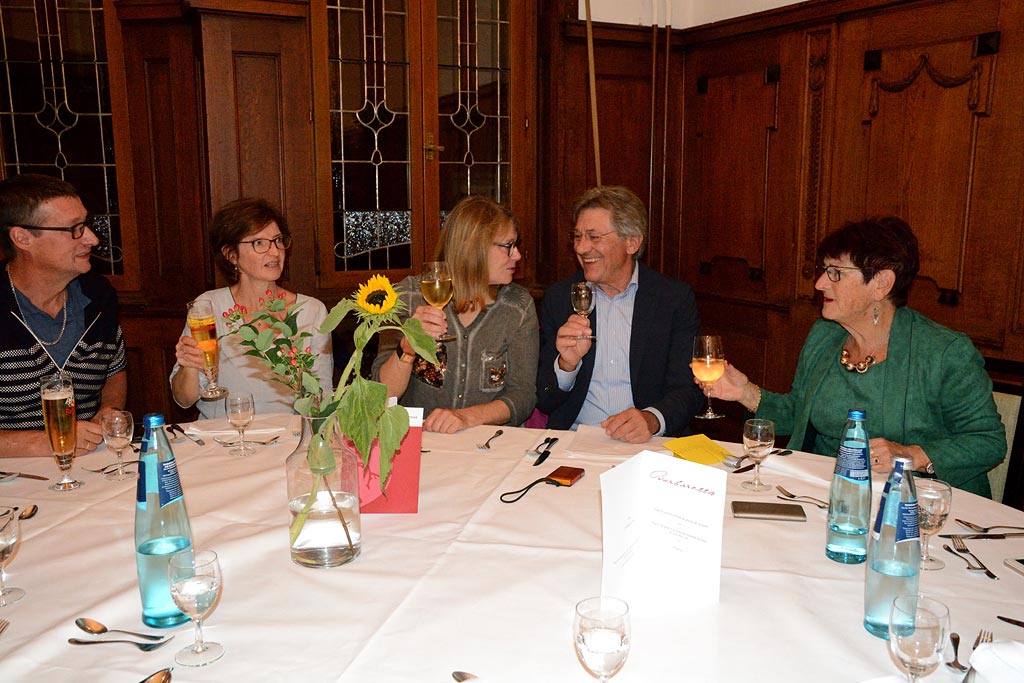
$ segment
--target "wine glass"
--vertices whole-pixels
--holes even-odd
[[[101,425],[104,442],[108,448],[116,453],[117,459],[117,467],[115,471],[106,475],[106,479],[118,481],[135,477],[137,475],[124,471],[122,452],[130,445],[133,434],[133,418],[130,412],[121,410],[106,412],[101,419]]]
[[[694,416],[699,419],[713,419],[722,418],[723,414],[714,413],[711,403],[711,386],[725,373],[724,352],[721,337],[716,335],[698,335],[694,341],[692,360],[690,367],[695,377],[703,383],[707,402],[707,408],[705,412]]]
[[[177,607],[195,623],[195,643],[175,653],[175,662],[184,666],[204,666],[217,660],[223,656],[225,649],[220,643],[203,641],[202,622],[217,601],[222,580],[221,571],[216,553],[208,550],[196,551],[190,548],[172,555],[168,565],[168,576],[171,595]]]
[[[746,489],[757,492],[764,491],[770,489],[770,485],[763,483],[760,479],[759,473],[761,462],[768,457],[774,446],[775,434],[775,426],[772,420],[754,418],[746,420],[744,424],[743,437],[744,453],[755,463],[754,476],[753,480],[742,482],[741,486]]]
[[[621,599],[603,596],[585,599],[576,604],[574,622],[574,639],[576,651],[584,667],[602,683],[606,682],[620,670],[627,656],[630,645],[630,622],[627,604]]]
[[[920,535],[924,537],[922,545],[922,555],[920,566],[921,570],[935,570],[943,568],[946,564],[941,560],[931,556],[929,550],[930,537],[938,532],[944,525],[950,511],[952,494],[950,485],[943,481],[935,479],[920,478],[915,481],[918,499]]]
[[[14,553],[20,540],[20,522],[17,509],[10,507],[0,507],[0,607],[18,602],[25,594],[24,589],[7,587],[4,584],[4,571],[8,562]]]
[[[207,388],[200,392],[200,397],[206,400],[215,400],[225,397],[228,393],[227,389],[217,384],[219,353],[216,325],[212,302],[205,299],[189,302],[187,316],[190,332],[204,354],[204,373],[208,381]]]
[[[228,453],[237,456],[249,456],[255,452],[255,447],[244,440],[244,429],[252,423],[255,413],[254,402],[252,394],[232,394],[224,399],[226,420],[239,431],[239,441]]]
[[[900,668],[907,676],[907,680],[912,683],[936,670],[941,661],[950,629],[949,610],[944,604],[925,595],[906,594],[895,597],[890,613],[889,636],[889,646]]]
[[[421,292],[427,303],[442,311],[452,298],[454,291],[452,277],[447,263],[443,261],[433,261],[423,263],[421,282]],[[455,337],[449,334],[436,338],[439,346],[441,342],[454,341]]]
[[[73,384],[71,378],[61,372],[42,379],[40,387],[40,391],[45,430],[54,456],[62,473],[62,478],[48,488],[55,491],[68,491],[82,486],[83,482],[73,479],[69,474],[75,454],[77,419]]]
[[[572,305],[576,314],[587,318],[594,310],[596,303],[596,294],[593,282],[582,281],[572,283],[570,295]],[[596,339],[595,335],[580,335],[576,339]]]

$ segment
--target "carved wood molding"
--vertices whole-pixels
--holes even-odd
[[[807,155],[804,170],[804,194],[802,236],[802,256],[801,275],[803,279],[813,282],[815,278],[816,247],[825,210],[823,206],[823,185],[825,177],[825,115],[831,31],[827,30],[806,33],[807,69],[807,105],[805,130]],[[806,294],[801,291],[801,298],[814,298],[813,290]]]
[[[869,116],[874,117],[878,114],[878,106],[879,90],[889,93],[898,93],[913,85],[922,72],[927,73],[932,82],[944,89],[956,88],[970,82],[967,102],[969,110],[973,111],[977,110],[980,98],[980,82],[983,68],[978,64],[973,64],[967,73],[960,76],[948,76],[939,72],[930,62],[928,55],[922,54],[913,70],[904,78],[892,81],[884,81],[877,77],[872,78],[868,110]]]

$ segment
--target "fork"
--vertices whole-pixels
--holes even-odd
[[[962,539],[957,537],[952,538],[953,545],[957,552],[962,553],[972,558],[975,562],[986,574],[989,578],[997,580],[999,577],[997,576],[990,570],[970,551]]]
[[[0,635],[2,635],[10,625],[9,621],[5,619],[0,619]]]
[[[829,505],[827,502],[810,496],[800,495],[796,495],[783,488],[780,484],[775,487],[786,499],[799,500],[806,500],[812,503],[821,509],[828,509]]]
[[[979,632],[977,637],[972,648],[976,650],[980,644],[987,643],[991,643],[993,640],[993,633],[988,630],[983,628]]]
[[[974,566],[970,560],[966,557],[958,553],[952,548],[947,544],[943,544],[943,548],[948,552],[959,558],[965,562],[969,571],[983,571],[985,570],[981,567]]]
[[[134,645],[139,649],[143,651],[152,651],[170,642],[175,637],[172,635],[166,639],[159,642],[147,643],[141,643],[130,640],[113,639],[103,640],[89,640],[74,638],[69,638],[67,643],[75,645],[89,645],[98,644],[121,643]]]
[[[477,450],[491,450],[490,442],[503,434],[503,429],[498,429],[493,435],[482,444],[477,444]]]
[[[82,467],[83,470],[88,472],[105,474],[116,469],[117,469],[118,463],[112,463],[97,469],[93,469]],[[129,461],[126,461],[122,464],[126,467],[132,464],[135,464],[139,462],[138,460],[133,460]]]
[[[998,529],[1024,530],[1024,527],[1019,526],[1001,525],[997,525],[985,527],[960,519],[954,519],[957,523],[977,533],[988,533],[993,530]]]

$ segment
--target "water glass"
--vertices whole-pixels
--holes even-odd
[[[936,670],[940,664],[950,631],[949,609],[942,603],[924,594],[904,594],[896,597],[893,601],[890,615],[889,636],[889,647],[899,667],[906,674],[908,682],[912,683]]]
[[[177,607],[195,623],[195,642],[175,654],[175,662],[184,666],[203,666],[215,661],[223,656],[225,649],[220,643],[203,641],[202,622],[217,602],[222,579],[217,553],[208,550],[196,551],[190,548],[172,555],[168,565],[168,576],[171,595]]]
[[[760,480],[760,463],[769,456],[774,446],[775,432],[774,422],[770,420],[754,418],[744,422],[743,442],[745,454],[755,463],[754,476],[753,480],[742,482],[741,486],[746,489],[757,492],[768,490],[772,487]]]
[[[17,509],[12,507],[0,507],[0,607],[15,603],[24,598],[25,592],[22,588],[8,587],[4,585],[4,572],[10,559],[16,551],[20,538],[20,521]]]
[[[603,596],[590,598],[581,601],[576,605],[574,620],[574,639],[576,651],[583,666],[602,683],[606,682],[620,670],[626,659],[630,645],[630,623],[628,605],[621,599]]]
[[[227,421],[239,431],[239,442],[228,452],[232,455],[244,457],[253,454],[256,450],[254,444],[244,441],[244,429],[252,423],[255,412],[253,395],[249,394],[230,394],[224,401]]]
[[[920,534],[923,538],[922,547],[922,556],[920,566],[921,570],[936,570],[944,567],[945,563],[941,560],[930,555],[929,543],[931,536],[937,533],[943,527],[950,512],[952,495],[951,486],[946,482],[935,479],[920,478],[915,482],[918,497],[919,519]]]
[[[133,435],[133,418],[130,412],[119,410],[106,412],[101,419],[101,425],[104,442],[108,448],[116,453],[117,461],[117,467],[115,471],[106,475],[106,479],[118,481],[136,477],[135,473],[125,472],[123,462],[123,451],[130,446]]]

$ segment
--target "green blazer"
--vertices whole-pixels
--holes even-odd
[[[869,408],[868,434],[904,444],[921,446],[933,462],[937,477],[958,488],[991,498],[986,472],[1003,461],[1006,451],[1005,430],[994,404],[991,379],[985,371],[982,357],[966,335],[942,326],[905,306],[896,310],[885,361],[868,372],[885,372],[883,395]],[[775,420],[778,434],[791,434],[789,448],[813,451],[816,431],[811,419],[812,408],[822,401],[817,395],[828,369],[837,363],[848,332],[837,323],[821,319],[813,325],[802,350],[790,393],[784,394],[763,391],[756,416]],[[835,411],[845,413],[850,405],[835,405]]]

